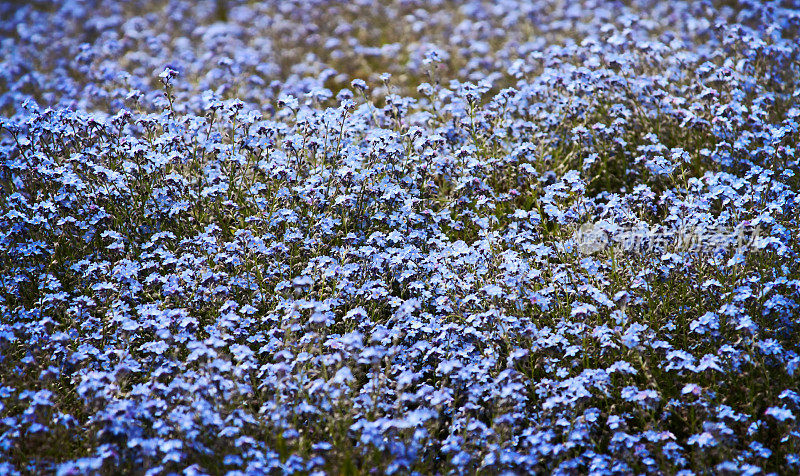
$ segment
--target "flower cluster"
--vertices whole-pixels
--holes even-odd
[[[800,12],[779,2],[655,1],[504,1],[426,2],[247,1],[144,1],[0,4],[0,325],[0,473],[284,474],[651,473],[790,474],[800,472],[800,158]],[[726,239],[705,248],[662,236],[672,230],[755,230],[745,247]],[[588,222],[597,235],[659,236],[658,244],[587,248],[581,237]]]

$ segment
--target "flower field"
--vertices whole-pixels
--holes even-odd
[[[727,474],[800,474],[800,8],[796,1],[409,0],[131,1],[0,2],[0,474],[333,474]]]

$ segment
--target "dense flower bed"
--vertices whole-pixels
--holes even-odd
[[[409,473],[796,474],[800,471],[800,249],[798,220],[800,83],[800,8],[790,2],[652,1],[426,1],[115,2],[107,0],[0,4],[0,396],[0,473],[117,474]]]

